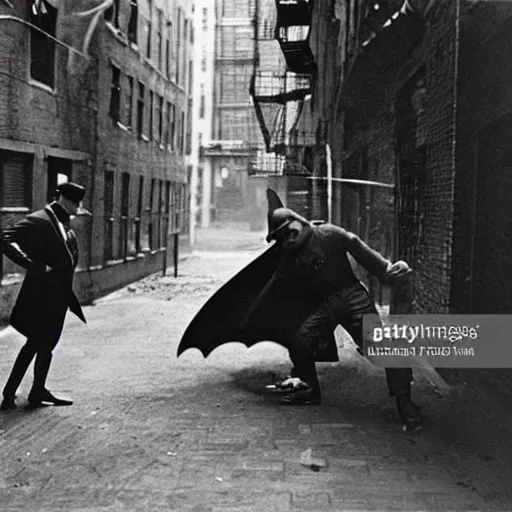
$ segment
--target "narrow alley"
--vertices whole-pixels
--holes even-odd
[[[219,348],[206,359],[194,349],[176,358],[176,349],[186,325],[213,292],[266,248],[263,233],[211,228],[199,234],[199,250],[180,261],[179,276],[155,274],[110,295],[85,308],[88,326],[69,316],[49,379],[49,388],[76,399],[73,407],[25,409],[29,378],[19,391],[20,409],[0,416],[0,449],[3,455],[0,476],[1,511],[64,512],[165,511],[226,512],[328,510],[511,510],[512,500],[509,483],[512,475],[511,416],[483,390],[465,389],[463,385],[439,389],[427,371],[417,372],[413,390],[428,419],[419,434],[406,435],[401,432],[392,401],[387,398],[384,373],[356,353],[348,336],[338,335],[340,363],[318,365],[325,397],[321,406],[286,407],[264,389],[274,376],[290,370],[286,350],[273,343],[261,343],[250,349],[236,342]],[[5,376],[23,338],[9,328],[0,333],[3,350],[0,373]]]

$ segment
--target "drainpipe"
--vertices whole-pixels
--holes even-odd
[[[332,156],[330,146],[327,142],[325,148],[325,153],[327,172],[327,207],[328,215],[327,222],[330,223],[332,222],[332,192],[333,188],[332,183]]]

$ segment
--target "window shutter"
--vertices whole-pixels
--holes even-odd
[[[3,190],[2,197],[2,207],[31,207],[31,176],[30,167],[31,157],[25,154],[9,152],[2,152],[2,185]]]

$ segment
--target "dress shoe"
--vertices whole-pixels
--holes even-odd
[[[3,411],[13,410],[17,408],[17,406],[15,402],[15,397],[8,397],[4,396],[4,397],[1,404],[0,405],[0,410]]]
[[[423,419],[420,407],[414,403],[409,395],[396,396],[397,410],[403,425],[404,432],[411,433],[418,431],[422,427]]]
[[[38,393],[31,392],[28,397],[29,404],[33,407],[38,407],[43,406],[47,404],[52,404],[56,406],[69,406],[73,404],[73,401],[69,400],[63,399],[58,398],[53,395],[46,389],[42,392]]]
[[[321,397],[320,393],[312,388],[307,388],[305,389],[300,389],[283,397],[280,401],[282,404],[289,405],[317,405],[321,404]]]

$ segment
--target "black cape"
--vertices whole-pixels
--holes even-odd
[[[273,245],[225,284],[210,298],[193,319],[185,331],[178,348],[177,356],[190,348],[196,348],[206,357],[217,347],[228,342],[240,342],[249,347],[261,341],[272,341],[288,347],[293,335],[307,318],[326,299],[325,295],[298,297],[296,291],[271,284],[265,291],[264,288],[270,283],[279,262],[280,252],[277,246]],[[330,350],[327,355],[318,355],[317,361],[337,361],[339,357]],[[332,340],[328,340],[331,348],[336,347],[333,334]]]

